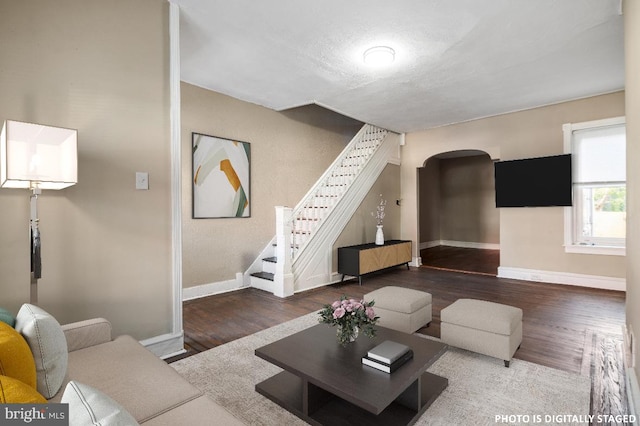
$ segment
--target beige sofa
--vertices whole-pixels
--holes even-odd
[[[104,319],[93,319],[62,326],[68,348],[68,362],[65,380],[59,391],[48,401],[60,402],[66,385],[71,380],[88,385],[104,393],[120,404],[141,424],[150,426],[163,425],[239,425],[243,424],[228,412],[190,384],[165,362],[158,358],[131,337],[125,335],[112,339],[110,323]]]

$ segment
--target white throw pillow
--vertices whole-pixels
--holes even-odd
[[[29,304],[24,304],[17,314],[15,328],[26,340],[34,357],[37,377],[36,382],[38,392],[48,399],[52,398],[60,389],[64,381],[67,369],[68,357],[67,342],[61,326],[55,318],[39,307]]]
[[[89,425],[112,426],[134,426],[139,424],[124,408],[112,399],[98,390],[86,385],[71,380],[67,385],[62,396],[61,402],[69,404],[69,426],[84,426]]]

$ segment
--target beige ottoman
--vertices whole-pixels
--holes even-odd
[[[408,333],[412,333],[431,322],[432,318],[432,298],[431,294],[421,291],[401,287],[387,286],[364,295],[365,302],[375,301],[374,308],[376,315],[380,317],[378,323],[380,326]]]
[[[522,318],[523,314],[521,309],[514,307],[487,301],[471,299],[460,299],[441,310],[441,340],[447,344],[504,360],[505,367],[509,367],[510,360],[522,341]]]

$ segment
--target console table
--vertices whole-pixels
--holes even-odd
[[[412,259],[412,245],[411,241],[405,240],[388,240],[382,245],[377,245],[372,243],[343,247],[338,248],[338,273],[342,274],[342,281],[346,275],[358,277],[361,286],[362,281],[362,276],[369,273],[396,266],[406,264],[409,270],[409,263]]]

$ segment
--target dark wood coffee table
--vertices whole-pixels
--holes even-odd
[[[286,370],[256,385],[256,391],[312,425],[400,425],[413,424],[448,385],[448,379],[426,372],[426,369],[446,351],[448,345],[378,326],[377,337],[373,339],[363,336],[343,348],[336,339],[336,328],[320,324],[257,349],[255,355]],[[388,374],[362,364],[361,359],[370,349],[385,340],[392,340],[409,346],[414,352],[414,358],[392,373]]]

